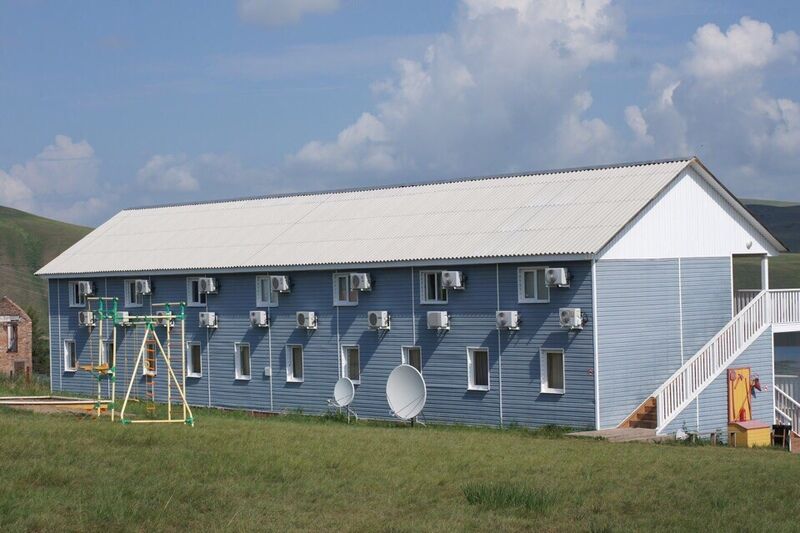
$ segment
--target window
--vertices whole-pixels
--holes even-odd
[[[63,344],[64,344],[64,370],[68,372],[76,372],[78,363],[77,358],[76,346],[74,340],[65,340]]]
[[[287,382],[304,382],[303,371],[303,347],[300,345],[287,345],[285,350],[286,356]]]
[[[270,276],[267,275],[263,276],[256,276],[256,307],[274,307],[278,305],[279,293],[271,290],[271,283]]]
[[[86,297],[80,290],[80,286],[79,282],[75,281],[71,281],[68,283],[69,293],[69,307],[85,307],[86,303]]]
[[[251,362],[250,343],[235,343],[235,376],[237,380],[251,380]]]
[[[333,274],[333,301],[335,306],[352,306],[358,304],[358,290],[353,290],[350,285],[350,278],[349,274],[346,273],[342,274]]]
[[[188,356],[187,361],[187,376],[197,378],[202,377],[202,348],[200,342],[189,342],[187,345]]]
[[[7,327],[7,352],[18,352],[18,344],[17,340],[18,336],[18,325],[15,323],[9,323]]]
[[[145,351],[143,359],[143,364],[142,371],[143,375],[153,377],[157,375],[157,344],[153,341],[148,341],[145,346]]]
[[[141,307],[143,304],[143,295],[136,292],[136,280],[132,279],[128,279],[124,281],[125,287],[125,307]]]
[[[545,285],[544,267],[540,267],[534,268],[530,267],[518,268],[518,303],[547,303],[550,299],[549,288]]]
[[[420,271],[420,278],[421,282],[420,291],[420,302],[423,304],[442,304],[447,303],[448,297],[447,289],[442,286],[441,271]]]
[[[468,389],[485,391],[489,390],[489,353],[487,348],[467,348],[468,384]]]
[[[542,349],[540,352],[541,382],[541,393],[548,393],[563,394],[565,390],[564,350],[558,349]]]
[[[200,292],[199,285],[199,278],[195,277],[191,278],[187,278],[187,301],[189,306],[205,306],[207,301],[206,294]]]
[[[342,346],[341,359],[341,377],[347,377],[355,384],[360,384],[360,359],[359,346],[355,345],[356,346]]]
[[[107,339],[102,342],[102,348],[100,352],[100,357],[99,364],[107,364],[109,368],[114,367],[114,344],[112,339]]]
[[[402,363],[412,366],[421,372],[422,368],[422,356],[421,347],[415,346],[404,346],[401,348],[402,352]]]

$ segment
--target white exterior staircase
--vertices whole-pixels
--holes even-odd
[[[623,424],[641,417],[640,411],[655,403],[655,430],[660,433],[725,370],[740,355],[763,333],[771,326],[788,326],[800,328],[800,289],[785,290],[767,290],[754,293],[751,300],[704,346],[656,390]],[[786,412],[786,416],[794,416],[794,428],[799,427],[800,405],[793,398],[786,396],[793,402],[791,410],[787,404],[781,404],[793,414]],[[781,393],[776,391],[776,404]]]

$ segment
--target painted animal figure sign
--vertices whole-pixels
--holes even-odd
[[[425,405],[427,393],[424,379],[420,372],[412,366],[403,364],[394,369],[389,376],[386,387],[386,396],[391,410],[394,415],[404,420],[409,420],[419,415]]]

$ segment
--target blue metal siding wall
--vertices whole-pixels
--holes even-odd
[[[450,268],[462,270],[467,278],[465,291],[450,291],[448,305],[420,305],[418,268],[372,269],[373,291],[360,293],[358,306],[333,307],[333,271],[291,272],[292,292],[279,295],[279,305],[268,309],[272,323],[269,329],[249,328],[249,310],[256,309],[255,274],[229,274],[217,276],[220,294],[209,296],[207,307],[187,307],[186,340],[200,342],[204,350],[202,378],[187,378],[187,395],[191,404],[278,411],[295,410],[312,413],[324,412],[339,374],[339,346],[353,344],[360,346],[361,380],[353,406],[362,417],[391,418],[384,387],[389,373],[401,360],[401,346],[419,345],[423,351],[423,374],[429,390],[424,414],[428,421],[496,425],[500,423],[500,375],[498,345],[503,349],[503,385],[505,421],[526,425],[559,424],[583,427],[594,425],[592,322],[580,333],[567,333],[558,326],[558,310],[564,306],[579,306],[591,316],[591,276],[589,262],[553,266],[568,266],[574,277],[571,288],[552,289],[550,304],[517,304],[517,267],[530,265],[476,265]],[[539,348],[563,348],[566,352],[566,395],[539,395]],[[142,340],[144,327],[118,329],[118,394],[123,394]],[[467,391],[467,346],[486,347],[490,355],[490,391]],[[154,302],[186,300],[185,276],[160,276],[151,278]],[[304,347],[304,383],[287,383],[285,345],[298,343]],[[66,335],[85,339],[88,330],[77,327],[77,309],[68,309],[66,281],[61,281],[62,305],[53,307],[52,317],[64,316]],[[237,341],[251,343],[251,381],[235,381],[234,345]],[[518,310],[523,321],[522,331],[498,333],[494,326],[498,300],[498,279],[500,308]],[[451,316],[451,331],[442,333],[426,329],[426,313],[430,310],[447,310]],[[86,373],[63,374],[64,389],[93,394],[91,377]],[[388,310],[391,315],[391,331],[378,333],[367,328],[367,313],[372,310]],[[295,326],[296,311],[316,311],[320,322],[316,331],[298,330]],[[103,294],[119,297],[123,306],[124,288],[121,277],[96,280]],[[209,330],[198,328],[198,313],[207,309],[218,314],[219,329]],[[156,400],[166,400],[166,367],[159,361]],[[123,309],[135,314],[154,313],[148,296],[142,308]],[[139,368],[133,394],[143,396],[144,381]],[[264,376],[264,369],[269,365],[271,346],[272,378]],[[86,364],[84,345],[78,343],[82,364]],[[164,328],[158,328],[159,338],[165,343]],[[174,354],[180,347],[173,341]]]
[[[665,433],[672,433],[682,428],[702,434],[717,432],[723,441],[727,440],[727,432],[728,416],[727,412],[728,398],[727,372],[723,372],[704,390],[696,401],[691,404],[666,428]],[[752,419],[772,424],[774,419],[772,361],[772,349],[773,335],[770,327],[731,364],[729,368],[738,368],[747,367],[751,368],[751,375],[756,374],[760,377],[760,381],[765,390],[757,393],[755,397],[751,397]]]
[[[597,265],[597,302],[600,325],[599,348],[599,386],[601,427],[613,427],[620,423],[659,386],[711,339],[731,318],[730,258],[685,258],[681,259],[600,261]],[[685,411],[696,410],[696,406],[689,406]]]

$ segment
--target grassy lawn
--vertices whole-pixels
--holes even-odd
[[[681,530],[718,530],[736,523],[736,530],[797,530],[797,503],[800,499],[800,457],[776,450],[739,450],[709,446],[620,444],[560,437],[558,433],[449,427],[398,427],[387,424],[347,424],[338,420],[295,416],[254,418],[245,414],[197,409],[195,429],[179,425],[124,425],[67,414],[38,414],[1,408],[0,413],[0,444],[4,453],[0,473],[0,530],[118,531],[203,530],[242,530],[435,531],[539,529],[556,531]]]

